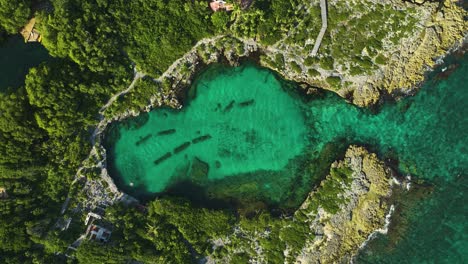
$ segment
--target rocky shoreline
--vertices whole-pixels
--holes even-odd
[[[100,168],[102,176],[111,193],[115,193],[118,197],[122,196],[108,174],[106,168],[106,157],[105,150],[101,143],[104,131],[111,122],[137,116],[142,112],[147,112],[164,105],[176,108],[182,108],[181,96],[190,86],[195,75],[208,64],[222,61],[232,66],[237,66],[243,60],[248,58],[257,57],[260,65],[274,70],[286,79],[306,84],[303,88],[311,92],[318,87],[332,91],[360,106],[366,106],[377,103],[385,94],[400,96],[412,94],[418,83],[423,81],[425,72],[435,66],[437,61],[442,57],[468,41],[466,37],[466,22],[460,20],[466,12],[452,2],[445,1],[443,6],[439,8],[435,3],[425,3],[417,7],[424,8],[426,16],[422,16],[429,25],[422,27],[430,32],[428,36],[420,32],[411,38],[405,39],[397,46],[386,51],[392,55],[396,49],[400,53],[392,57],[389,63],[373,75],[365,78],[370,85],[351,91],[349,87],[336,90],[323,82],[309,76],[292,71],[287,65],[283,70],[271,65],[268,59],[281,51],[281,45],[275,48],[265,47],[251,39],[241,39],[231,36],[219,36],[201,41],[190,51],[177,61],[161,76],[157,80],[136,71],[134,82],[130,89],[120,96],[139,94],[141,90],[148,87],[140,87],[139,82],[142,78],[148,78],[156,86],[151,97],[146,99],[144,104],[138,105],[132,109],[119,109],[115,102],[109,105],[102,111],[103,117],[93,134],[92,141],[94,145],[93,150],[87,160],[83,162],[84,166],[77,172],[77,177],[81,178],[96,168]],[[397,6],[412,4],[396,1],[389,1]],[[423,46],[435,46],[427,52]],[[114,106],[118,111],[107,111]],[[413,45],[405,45],[409,41]],[[414,73],[409,76],[406,72]],[[448,17],[448,21],[441,18]],[[433,28],[440,28],[436,32]],[[385,68],[387,72],[381,70]]]
[[[361,147],[352,146],[346,151],[345,159],[334,163],[331,168],[348,168],[352,170],[351,181],[340,194],[347,202],[340,205],[340,210],[335,213],[328,212],[319,205],[316,215],[306,213],[309,217],[307,221],[315,234],[317,234],[313,240],[309,241],[296,260],[301,263],[343,263],[350,262],[352,258],[373,233],[380,230],[384,230],[388,223],[387,216],[391,215],[392,207],[388,199],[392,194],[392,188],[401,188],[392,180],[395,176],[391,169],[378,159],[376,155]],[[317,191],[311,193],[299,210],[307,210]]]
[[[276,70],[285,78],[293,81],[306,83],[312,86],[333,91],[342,97],[347,98],[354,104],[360,106],[368,106],[378,103],[384,94],[392,95],[396,93],[405,94],[411,93],[424,79],[425,73],[435,67],[437,59],[445,55],[453,49],[459,48],[464,43],[468,42],[467,33],[468,25],[464,18],[468,13],[454,1],[443,1],[443,3],[426,1],[418,1],[414,4],[407,2],[390,0],[380,2],[391,6],[402,11],[416,9],[417,21],[411,31],[397,43],[389,42],[389,37],[382,39],[383,47],[378,55],[388,59],[384,64],[374,63],[378,67],[364,74],[354,74],[347,70],[347,61],[342,62],[334,60],[333,70],[324,69],[321,64],[317,65],[307,66],[305,59],[293,59],[299,55],[305,56],[303,50],[299,47],[285,47],[286,51],[279,49],[266,49],[266,55],[269,59],[262,61],[262,65]],[[277,54],[283,54],[285,62],[294,60],[301,67],[303,71],[297,72],[286,64],[284,68],[278,67],[271,62]],[[334,86],[327,82],[327,77],[340,77],[339,86]],[[333,55],[327,50],[323,50],[321,55],[319,51],[319,58]],[[310,76],[309,70],[321,73],[316,76]],[[329,1],[329,5],[337,5],[338,1]],[[364,46],[362,54],[369,53]],[[370,0],[369,4],[376,4]]]
[[[260,224],[254,231],[244,226],[242,222],[235,227],[233,234],[227,237],[221,237],[213,240],[213,248],[216,253],[218,248],[223,248],[223,254],[208,255],[205,259],[207,263],[231,263],[238,254],[248,256],[251,263],[266,263],[271,262],[271,247],[268,243],[274,243],[277,250],[283,250],[279,254],[284,255],[284,263],[350,263],[361,248],[378,233],[385,233],[388,229],[395,208],[392,203],[393,193],[406,192],[406,180],[396,180],[397,175],[374,154],[361,147],[352,145],[347,150],[344,159],[333,163],[329,174],[309,195],[293,216],[281,219],[279,223],[267,225],[262,229]]]

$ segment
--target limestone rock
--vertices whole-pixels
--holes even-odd
[[[389,211],[390,205],[386,202],[392,191],[392,171],[373,154],[361,147],[352,146],[347,150],[345,160],[334,163],[332,167],[339,169],[348,168],[352,170],[351,183],[345,189],[343,193],[346,202],[340,206],[340,210],[334,214],[325,211],[319,206],[318,213],[313,215],[311,229],[315,229],[317,233],[323,232],[324,236],[317,236],[305,246],[301,255],[296,259],[296,263],[349,263],[360,247],[373,232],[384,227],[386,215]],[[314,198],[315,193],[312,193],[300,209],[305,210]]]

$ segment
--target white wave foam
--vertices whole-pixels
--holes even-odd
[[[395,208],[394,204],[393,206],[392,204],[389,211],[385,217],[385,223],[383,227],[375,230],[375,231],[371,233],[365,241],[361,244],[356,253],[356,254],[368,244],[368,242],[375,238],[377,235],[378,234],[384,234],[384,235],[388,233],[388,228],[391,222],[391,216],[393,215]],[[352,259],[350,263],[353,264],[354,259]]]

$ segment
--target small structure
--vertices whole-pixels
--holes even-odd
[[[4,199],[8,198],[8,195],[5,188],[4,187],[0,187],[0,199]]]
[[[111,231],[101,226],[95,225],[96,224],[90,224],[86,233],[86,237],[90,240],[98,241],[103,243],[108,242],[109,239],[111,235]]]
[[[20,32],[23,37],[25,40],[25,42],[41,42],[41,36],[38,31],[34,28],[35,26],[36,21],[34,17],[33,16],[23,28]]]
[[[93,223],[94,219],[98,219],[98,220],[102,219],[102,216],[98,214],[93,212],[89,212],[87,215],[86,219],[85,220],[85,225],[89,225],[88,224],[91,219]]]
[[[234,7],[233,4],[229,4],[222,0],[215,0],[211,2],[210,3],[210,8],[215,12],[222,10],[229,11],[233,10]]]

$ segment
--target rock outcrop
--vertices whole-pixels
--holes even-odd
[[[437,58],[445,55],[454,46],[462,41],[468,30],[468,23],[464,18],[468,13],[458,6],[453,1],[445,0],[443,6],[439,6],[439,3],[429,2],[425,3],[430,14],[424,22],[424,28],[420,34],[408,39],[402,41],[399,48],[400,52],[392,56],[391,59],[385,67],[383,79],[375,82],[376,87],[385,90],[390,93],[400,89],[411,89],[417,84],[423,81],[425,71],[434,67],[436,63]],[[415,1],[418,3],[422,1]]]
[[[394,180],[392,172],[377,156],[358,146],[350,146],[347,151],[344,160],[334,162],[331,167],[329,175],[309,195],[292,217],[273,218],[266,212],[261,213],[252,219],[242,217],[231,235],[213,239],[213,253],[206,257],[206,263],[297,263],[350,263],[361,247],[377,232],[386,232],[391,219],[392,208],[391,199],[394,193],[404,192],[404,183]],[[243,255],[241,262],[236,259]],[[222,245],[218,242],[223,241]]]
[[[350,181],[342,181],[343,191],[337,195],[343,201],[336,212],[332,212],[319,203],[315,214],[307,213],[311,229],[316,235],[314,239],[309,241],[297,259],[298,263],[349,263],[360,247],[374,231],[384,229],[386,216],[389,212],[391,206],[387,201],[392,193],[392,171],[373,154],[361,147],[352,146],[347,150],[345,160],[333,163],[331,170],[345,170],[350,169]],[[320,188],[316,191],[311,193],[300,209],[307,212],[316,199],[316,195],[321,192]],[[325,181],[337,176],[329,175]]]

